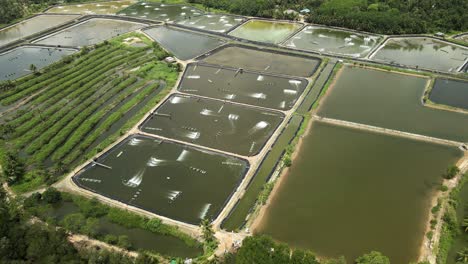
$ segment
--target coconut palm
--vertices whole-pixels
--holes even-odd
[[[457,253],[457,261],[463,263],[468,263],[468,248],[464,248],[464,249],[458,252]]]
[[[464,229],[464,231],[468,233],[468,217],[466,218],[464,218],[462,225],[462,226]]]

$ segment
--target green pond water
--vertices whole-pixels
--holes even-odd
[[[93,18],[77,25],[75,25],[59,32],[43,38],[35,42],[39,44],[69,46],[84,46],[93,45],[114,37],[145,27],[145,24],[138,23],[120,20],[108,19]]]
[[[245,18],[226,15],[218,14],[207,14],[205,15],[193,17],[179,21],[178,24],[199,29],[211,31],[216,32],[223,33],[240,24],[244,22]]]
[[[279,22],[259,20],[251,20],[237,28],[233,31],[229,33],[229,35],[236,37],[254,41],[272,43],[277,44],[285,40],[289,36],[297,31],[302,25],[297,23]]]
[[[429,136],[463,142],[468,142],[468,114],[458,113],[436,109],[424,106],[422,102],[422,98],[428,79],[376,70],[365,69],[356,67],[345,66],[338,78],[334,87],[330,87],[327,97],[318,112],[320,116],[349,121]]]
[[[425,224],[430,207],[431,196],[441,182],[441,176],[449,165],[457,161],[461,156],[461,152],[456,148],[439,145],[330,125],[324,123],[314,122],[312,130],[305,138],[300,152],[278,190],[268,207],[263,219],[255,232],[268,234],[295,247],[311,249],[321,256],[330,257],[345,256],[349,264],[358,256],[375,249],[388,256],[392,263],[408,263],[416,260],[425,231]]]
[[[16,79],[31,73],[30,68],[31,63],[39,69],[43,68],[53,63],[58,61],[64,57],[72,54],[76,52],[76,50],[70,49],[24,46],[9,51],[0,55],[0,81]]]
[[[275,52],[275,53],[264,50],[251,49],[246,47],[228,46],[211,54],[203,59],[204,62],[212,64],[223,65],[238,68],[242,68],[261,72],[306,77],[312,76],[321,62],[319,58],[300,56],[296,56],[286,53]]]
[[[329,28],[325,28],[316,26],[307,26],[297,34],[290,39],[286,41],[284,45],[288,47],[304,50],[337,54],[359,58],[366,57],[369,53],[382,39],[382,37],[378,36]]]
[[[105,155],[98,158],[97,162],[110,166],[112,169],[105,168],[97,165],[90,166],[74,178],[80,186],[111,198],[169,218],[195,224],[199,224],[203,218],[211,219],[215,218],[244,176],[248,166],[247,162],[236,158],[153,138],[141,136],[131,136]]]
[[[79,14],[83,14],[87,15],[96,14],[111,15],[116,13],[122,9],[128,7],[136,1],[132,0],[126,0],[124,1],[114,1],[95,3],[86,3],[70,5],[66,5],[54,7],[48,10],[47,9],[47,13],[64,13]]]
[[[65,23],[74,19],[78,17],[78,15],[40,15],[34,17],[30,19],[25,20],[10,27],[0,30],[0,46],[13,42],[26,37],[46,30],[57,26]]]
[[[233,153],[250,156],[255,155],[260,151],[282,121],[284,117],[282,113],[234,104],[217,100],[207,99],[203,99],[195,97],[182,95],[173,95],[160,106],[150,118],[145,121],[141,128],[142,131],[161,136],[192,143]]]
[[[463,250],[464,248],[468,248],[468,234],[465,232],[463,227],[460,227],[460,234],[455,238],[452,246],[449,251],[447,258],[447,264],[460,264],[460,262],[457,262],[458,252]],[[458,224],[462,224],[464,219],[468,217],[468,184],[465,183],[463,187],[461,188],[458,199],[457,214]]]
[[[468,82],[450,79],[437,78],[433,87],[430,94],[430,100],[438,104],[448,105],[454,107],[468,109]]]
[[[411,38],[392,38],[387,41],[383,48],[379,49],[379,51],[371,58],[376,61],[380,61],[394,64],[398,64],[421,68],[430,69],[446,72],[456,72],[458,68],[460,68],[468,58],[468,48],[463,48],[459,46],[430,38],[418,37],[413,37]]]
[[[103,236],[110,234],[117,236],[126,235],[133,248],[153,251],[163,255],[178,257],[194,257],[201,254],[202,252],[201,248],[193,247],[189,246],[182,240],[172,236],[167,236],[155,233],[139,228],[128,228],[114,223],[105,218],[99,218],[99,226],[96,228],[98,233]],[[80,213],[79,207],[72,202],[62,202],[60,205],[52,207],[48,214],[59,222],[64,219],[68,214]]]
[[[159,26],[143,31],[153,39],[159,43],[167,50],[174,54],[178,58],[182,60],[187,60],[192,59],[218,47],[224,43],[222,40],[209,36],[171,28],[162,26]]]
[[[182,92],[230,101],[271,108],[282,110],[287,110],[291,109],[302,94],[307,84],[306,80],[279,77],[249,72],[238,73],[237,70],[192,64],[190,64],[187,68],[180,84],[178,90]]]
[[[118,13],[119,15],[135,17],[143,18],[162,21],[174,21],[192,18],[203,14],[203,11],[191,6],[181,5],[172,5],[168,4],[156,3],[139,2],[123,10]]]

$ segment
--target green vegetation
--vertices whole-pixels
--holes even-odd
[[[25,192],[56,181],[61,176],[72,168],[80,158],[89,158],[90,153],[96,154],[126,132],[150,109],[166,95],[168,91],[176,82],[181,66],[176,64],[167,64],[161,61],[169,54],[145,37],[136,33],[130,33],[96,45],[93,49],[88,48],[30,76],[11,82],[2,83],[2,88],[6,91],[0,95],[0,104],[14,106],[22,104],[20,108],[7,114],[0,128],[3,140],[1,148],[11,150],[2,160],[3,167],[11,171],[11,166],[16,168],[19,162],[26,163],[23,170],[2,173],[16,192]],[[146,46],[134,47],[121,42],[130,36],[139,37]],[[90,148],[99,144],[97,149]],[[117,122],[123,119],[127,122]],[[109,137],[100,137],[108,134]],[[20,161],[19,156],[25,161]]]
[[[380,253],[381,252],[371,251],[373,252],[364,255],[356,259],[356,264],[390,264],[390,260],[385,256]]]

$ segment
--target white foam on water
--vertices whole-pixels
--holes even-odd
[[[187,9],[188,7],[187,6],[183,6],[183,7],[180,8],[182,9]]]
[[[210,15],[206,15],[207,18],[212,18],[214,16]]]
[[[206,109],[202,109],[200,113],[202,115],[206,116],[210,116],[214,115],[214,111],[210,110],[205,108]]]
[[[187,132],[187,134],[185,136],[191,139],[198,139],[200,136],[200,132]]]
[[[128,187],[134,188],[138,187],[141,183],[143,179],[143,177],[145,170],[141,170],[136,174],[129,180],[127,182],[123,182],[124,185]]]
[[[306,29],[310,29],[308,30],[314,29],[313,26],[307,26]]]
[[[200,75],[190,75],[185,78],[189,79],[200,79]]]
[[[181,12],[183,13],[179,14],[185,16],[187,14],[185,12]]]
[[[238,120],[239,116],[240,115],[234,114],[229,114],[228,117],[229,120]]]
[[[358,36],[353,34],[354,35],[350,35],[351,38],[355,39],[359,39],[359,37]]]
[[[187,156],[190,152],[189,151],[184,149],[180,154],[177,159],[178,162],[181,162],[185,160]]]
[[[171,97],[170,103],[175,104],[181,103],[183,98],[181,97],[176,96],[172,98]]]
[[[331,37],[321,34],[319,34],[318,37],[323,38],[329,38]]]
[[[250,95],[252,97],[258,99],[266,99],[266,94],[262,93],[254,93]]]
[[[206,26],[199,26],[196,28],[202,29],[206,28]]]
[[[232,100],[237,96],[234,94],[227,94],[227,96],[226,94],[224,98],[228,100]]]
[[[292,42],[291,42],[287,44],[287,46],[292,47],[294,47],[295,49],[296,45]]]
[[[243,21],[243,19],[241,18],[237,18],[233,20],[237,21]]]
[[[129,142],[128,144],[131,146],[138,146],[143,140],[135,138],[132,138]]]
[[[305,34],[312,34],[313,32],[314,31],[306,30],[302,32]]]
[[[288,95],[297,94],[297,91],[296,90],[288,89],[283,89],[284,94],[290,94]]]
[[[166,14],[161,14],[160,16],[165,17],[169,16]]]
[[[212,204],[208,203],[204,205],[199,215],[200,220],[201,219],[205,219],[206,215],[207,214],[209,209],[210,209],[211,205]]]
[[[175,190],[173,191],[169,191],[167,197],[169,200],[173,201],[179,197],[182,192],[181,191],[177,191]]]
[[[289,82],[292,86],[293,85],[297,86],[301,84],[301,81],[297,80],[289,80]]]
[[[257,77],[257,81],[263,81],[264,80],[264,76],[260,75]]]
[[[165,160],[158,159],[154,157],[151,157],[148,161],[146,165],[149,167],[155,167],[159,166],[167,161]]]
[[[352,38],[345,38],[344,41],[347,42],[351,42],[352,40]]]
[[[352,42],[349,42],[344,45],[346,46],[353,46],[356,44]]]
[[[230,27],[232,27],[234,25],[227,23],[223,26]]]
[[[365,45],[360,45],[360,48],[368,49],[372,47]]]
[[[161,9],[159,8],[154,8],[155,11],[159,11]]]
[[[260,130],[264,129],[269,126],[269,123],[265,121],[262,121],[258,122],[255,126],[250,129],[248,133],[251,134],[252,134]]]
[[[190,25],[193,25],[197,22],[189,22]]]

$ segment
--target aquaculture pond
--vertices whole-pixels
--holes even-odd
[[[0,46],[7,44],[37,33],[47,30],[65,23],[79,17],[78,15],[40,15],[23,21],[6,28],[0,30]]]
[[[373,250],[379,251],[390,258],[392,263],[408,263],[416,260],[425,232],[425,225],[431,204],[430,200],[440,183],[447,167],[461,157],[461,151],[454,147],[450,147],[379,134],[314,122],[310,133],[305,136],[301,149],[288,172],[281,181],[261,221],[254,232],[268,234],[281,241],[287,242],[294,247],[311,249],[319,255],[326,257],[337,257],[343,254],[350,264],[355,258]]]
[[[181,95],[173,95],[160,106],[151,117],[148,118],[141,127],[142,131],[174,139],[197,144],[208,147],[242,155],[256,155],[262,148],[282,121],[284,117],[282,113],[263,109],[239,105],[224,101]]]
[[[289,36],[296,32],[300,28],[303,26],[302,24],[289,22],[282,22],[263,20],[251,20],[237,28],[228,34],[236,37],[254,41],[272,43],[277,44],[285,40]]]
[[[296,79],[279,77],[251,72],[246,71],[240,72],[234,69],[222,68],[204,65],[190,64],[186,69],[184,76],[178,88],[179,91],[187,93],[247,104],[284,110],[288,110],[292,108],[307,86],[307,81],[304,79]]]
[[[298,49],[320,52],[331,53],[354,57],[359,58],[366,57],[369,53],[380,41],[383,37],[373,35],[330,28],[327,28],[315,26],[307,26],[297,34],[285,42],[285,46]]]
[[[274,51],[237,46],[228,46],[207,55],[203,60],[205,63],[230,66],[230,67],[248,69],[261,72],[306,77],[312,76],[322,61],[318,58],[299,55],[295,55],[290,53]]]
[[[468,57],[468,48],[463,48],[460,46],[446,42],[430,38],[420,37],[412,37],[410,38],[391,38],[387,40],[383,47],[378,50],[372,57],[373,60],[394,64],[398,64],[421,68],[430,69],[446,72],[455,72],[462,66]]]
[[[156,27],[144,30],[146,34],[159,43],[167,50],[174,54],[178,58],[182,60],[187,60],[192,59],[218,47],[224,43],[222,40],[216,38],[201,34],[194,33],[187,31],[175,29],[163,26]]]
[[[0,81],[16,79],[31,73],[30,65],[34,65],[39,70],[63,58],[76,52],[76,50],[51,47],[44,47],[22,46],[23,47],[16,48],[0,55]]]
[[[100,14],[109,15],[114,14],[124,8],[128,7],[132,4],[136,2],[135,0],[125,0],[123,1],[114,1],[94,3],[87,3],[68,5],[59,6],[48,9],[46,13],[63,13],[80,14],[84,14],[88,15],[93,14]]]
[[[124,226],[116,224],[105,217],[101,217],[98,222],[98,226],[95,227],[98,234],[104,237],[107,235],[122,236],[127,236],[130,243],[134,249],[140,249],[152,251],[164,255],[178,257],[194,257],[202,253],[201,248],[188,246],[183,240],[173,236],[159,234],[140,228],[128,228]],[[47,212],[48,216],[53,218],[58,222],[62,221],[67,215],[80,213],[80,208],[74,203],[70,201],[63,201],[57,205],[50,206]]]
[[[122,34],[142,28],[146,26],[145,24],[138,23],[121,20],[109,19],[93,18],[84,22],[43,38],[35,42],[39,44],[69,46],[84,46],[93,45]]]
[[[335,84],[330,89],[317,114],[321,116],[403,131],[413,133],[463,142],[468,142],[468,114],[459,113],[431,108],[423,105],[422,97],[429,80],[425,78],[379,70],[365,69],[346,65],[339,74]]]
[[[98,165],[91,165],[73,179],[82,187],[120,201],[166,217],[198,225],[203,218],[214,219],[222,209],[224,205],[244,176],[249,166],[247,162],[240,159],[163,140],[141,136],[131,136],[110,151],[96,160],[100,163],[111,167],[111,169]]]
[[[135,17],[144,18],[155,20],[166,21],[174,21],[192,18],[203,14],[203,11],[191,6],[179,5],[174,5],[159,3],[152,3],[140,2],[123,10],[118,13],[120,15]]]
[[[178,24],[199,29],[223,33],[240,24],[246,20],[241,17],[232,16],[221,14],[207,14],[204,15],[193,17],[179,21]]]
[[[448,105],[454,107],[468,109],[468,82],[459,80],[449,79],[437,78],[431,91],[430,96],[430,100],[437,104]]]

